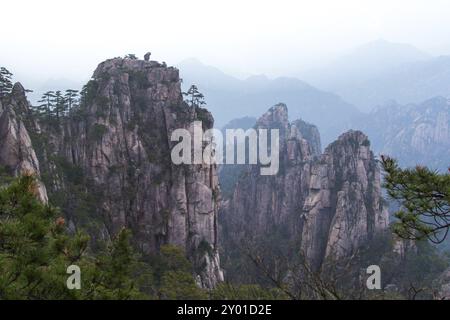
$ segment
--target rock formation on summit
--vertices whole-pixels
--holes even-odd
[[[283,104],[278,104],[272,108],[257,121],[256,127],[271,129],[276,128],[280,130],[280,170],[276,176],[260,176],[258,166],[248,166],[244,169],[231,197],[226,203],[221,213],[221,220],[224,232],[223,240],[239,244],[239,240],[256,236],[269,237],[275,229],[283,230],[283,241],[298,241],[298,247],[293,249],[303,252],[313,266],[319,266],[327,256],[344,257],[352,254],[363,241],[371,238],[376,232],[386,229],[388,222],[388,215],[381,202],[380,170],[370,148],[369,139],[360,131],[350,131],[342,135],[325,149],[324,153],[320,155],[320,138],[315,127],[300,121],[289,123],[287,107]]]
[[[178,70],[153,61],[116,58],[101,63],[86,86],[80,106],[72,110],[68,116],[60,120],[42,121],[37,126],[27,110],[30,106],[20,90],[13,91],[10,103],[4,105],[0,122],[3,146],[0,156],[0,163],[18,171],[29,170],[41,175],[52,203],[61,207],[71,228],[86,227],[92,238],[112,238],[123,226],[132,229],[134,245],[145,253],[156,253],[163,244],[173,244],[184,248],[188,257],[193,263],[199,284],[203,287],[210,288],[223,279],[217,248],[217,219],[219,190],[216,167],[212,165],[173,165],[169,154],[174,143],[170,139],[173,130],[181,128],[189,129],[192,121],[201,120],[206,129],[213,126],[213,118],[206,109],[188,107],[183,101]],[[17,113],[19,109],[28,114],[26,129]]]
[[[25,90],[20,83],[16,83],[13,88],[11,94],[0,100],[0,164],[8,173],[13,175],[26,174],[31,174],[40,177],[40,170],[39,161],[33,148],[30,136],[26,128],[25,122],[28,120],[28,102],[25,95]],[[48,201],[46,189],[44,185],[38,180],[38,196],[44,202]]]

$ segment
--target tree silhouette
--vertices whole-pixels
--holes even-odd
[[[186,103],[191,107],[200,107],[206,104],[204,100],[204,95],[200,92],[199,91],[197,86],[195,85],[191,85],[191,86],[187,92],[183,92],[182,94],[187,97]]]
[[[0,70],[0,98],[3,97],[11,92],[13,86],[12,79],[12,73],[8,71],[5,67],[1,67]]]
[[[69,111],[78,103],[79,93],[78,95],[78,90],[68,89],[65,91],[64,100],[65,98],[66,110],[64,111]]]
[[[134,54],[127,54],[125,57],[125,59],[136,60],[137,60],[137,56]]]
[[[400,168],[396,160],[386,156],[382,156],[382,165],[385,172],[385,181],[384,185],[390,197],[400,202],[401,206],[400,210],[394,214],[398,220],[393,225],[393,229],[396,234],[402,238],[415,240],[419,240],[427,238],[434,243],[442,243],[446,238],[450,229],[450,167],[448,173],[440,173],[421,166],[409,169],[404,169]]]
[[[52,111],[52,114],[55,115],[57,120],[59,120],[61,116],[65,113],[65,100],[60,90],[56,91],[54,96],[53,103],[54,107]]]
[[[42,104],[37,106],[37,110],[39,114],[44,115],[45,115],[49,118],[51,117],[54,106],[55,92],[53,91],[48,91],[42,95],[41,100],[37,101]]]

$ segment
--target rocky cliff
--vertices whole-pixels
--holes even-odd
[[[320,155],[320,139],[316,130],[312,126],[300,121],[289,123],[287,107],[283,103],[273,107],[257,121],[256,127],[271,129],[276,128],[280,130],[280,170],[276,176],[260,176],[258,166],[247,166],[237,184],[231,199],[227,201],[221,213],[221,221],[223,225],[224,240],[236,243],[245,238],[264,237],[270,239],[275,230],[282,230],[282,242],[296,241],[298,251],[303,253],[315,267],[319,266],[326,257],[341,257],[351,255],[363,241],[371,238],[378,231],[384,230],[388,223],[387,213],[381,202],[380,171],[370,148],[369,139],[360,131],[350,131],[340,136],[338,140],[331,144]]]
[[[375,152],[389,155],[398,159],[401,165],[406,166],[414,166],[418,164],[441,170],[445,172],[449,165],[450,153],[450,107],[448,99],[441,97],[435,97],[420,104],[400,105],[394,102],[388,104],[377,108],[367,116],[354,120],[353,127],[361,129],[368,134],[371,138]]]
[[[51,202],[63,208],[71,228],[87,228],[93,237],[110,238],[124,226],[132,230],[135,244],[143,253],[155,253],[162,244],[173,244],[183,247],[194,265],[199,284],[209,289],[223,279],[217,248],[217,220],[219,188],[215,165],[173,165],[169,154],[174,143],[170,138],[172,131],[179,128],[191,129],[189,124],[195,120],[201,120],[205,129],[213,126],[213,119],[210,113],[204,109],[186,106],[182,97],[178,70],[155,61],[115,58],[101,63],[84,89],[81,104],[64,117],[49,119],[39,116],[39,126],[29,125],[28,129],[33,139],[32,145],[26,130],[11,108],[1,118],[1,132],[7,136],[1,143],[9,143],[8,148],[2,148],[1,162],[15,168],[33,169],[37,173],[41,171]],[[15,108],[29,107],[21,95],[13,92],[12,99],[20,98],[12,104]]]
[[[12,175],[27,174],[35,175],[36,177],[40,177],[40,170],[39,161],[37,157],[25,124],[29,110],[24,88],[18,83],[13,86],[11,94],[0,100],[0,164],[7,173]],[[48,201],[46,189],[39,179],[37,192],[40,199],[44,202]]]

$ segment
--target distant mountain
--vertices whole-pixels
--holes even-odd
[[[239,252],[246,250],[247,246],[270,268],[278,270],[286,260],[289,264],[293,259],[292,252],[301,252],[301,257],[315,270],[327,263],[328,259],[334,261],[347,258],[363,246],[367,247],[368,240],[387,229],[388,215],[381,200],[380,169],[369,146],[367,137],[361,132],[351,130],[343,134],[322,152],[312,145],[320,145],[320,138],[315,126],[307,123],[288,120],[288,107],[282,103],[272,107],[257,120],[256,127],[266,129],[278,129],[280,133],[279,147],[280,155],[279,159],[280,169],[277,175],[269,176],[260,176],[260,165],[244,165],[229,197],[221,206],[219,220],[223,250],[222,261],[227,271],[228,281],[245,282],[253,278],[250,271],[254,267],[253,260],[244,260]]]
[[[383,40],[377,40],[361,46],[336,60],[332,63],[320,69],[313,70],[305,74],[305,78],[311,83],[318,87],[338,94],[346,100],[364,110],[369,110],[376,105],[384,102],[389,99],[398,99],[404,90],[408,91],[413,82],[408,77],[408,72],[413,69],[415,65],[426,65],[429,61],[434,60],[432,56],[410,45],[395,43]],[[420,97],[422,100],[433,96]],[[413,90],[420,86],[416,86]]]
[[[357,108],[343,100],[335,94],[319,90],[308,84],[298,79],[285,77],[270,79],[262,75],[254,76],[241,80],[225,74],[218,69],[204,64],[194,59],[190,59],[178,64],[183,82],[184,90],[192,84],[196,84],[206,97],[207,106],[214,116],[218,128],[236,117],[249,116],[254,117],[263,113],[268,105],[274,105],[280,102],[290,105],[290,113],[291,119],[302,119],[317,125],[321,131],[324,142],[327,143],[338,137],[348,126],[349,120],[352,116],[359,114]]]
[[[379,104],[382,104],[389,100],[394,99],[402,104],[413,103],[420,103],[420,102],[438,95],[446,97],[450,95],[450,56],[441,56],[439,57],[407,64],[393,68],[386,72],[356,85],[353,88],[350,86],[336,90],[339,94],[356,105],[368,110]]]
[[[353,123],[352,128],[362,130],[369,136],[373,149],[376,153],[389,155],[397,158],[402,166],[414,166],[418,164],[445,171],[450,167],[450,105],[448,99],[441,97],[435,97],[420,104],[400,105],[394,102],[375,109],[369,114],[358,119]]]

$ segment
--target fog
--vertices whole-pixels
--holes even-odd
[[[450,2],[443,0],[388,0],[366,1],[357,0],[273,1],[242,1],[230,0],[221,2],[208,0],[176,1],[172,0],[156,1],[117,1],[107,0],[53,1],[49,0],[31,1],[2,1],[2,32],[0,44],[0,63],[15,73],[17,79],[25,79],[33,84],[54,79],[68,79],[75,82],[83,81],[89,77],[97,64],[106,58],[134,53],[141,57],[147,51],[151,51],[153,59],[175,64],[186,58],[194,57],[236,76],[265,73],[270,76],[289,75],[300,75],[305,70],[319,66],[360,44],[380,38],[395,42],[411,44],[422,50],[435,55],[450,53]]]

